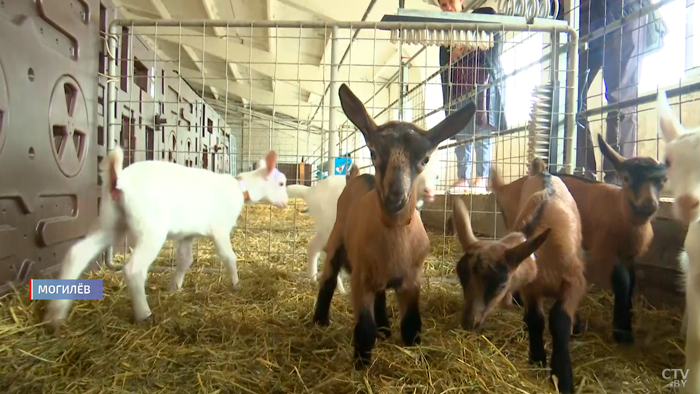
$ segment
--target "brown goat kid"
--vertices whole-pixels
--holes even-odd
[[[576,201],[583,220],[583,247],[587,252],[587,270],[589,277],[602,278],[610,278],[614,297],[613,326],[616,343],[634,343],[631,321],[632,298],[635,282],[634,266],[639,257],[646,253],[653,238],[653,230],[651,220],[659,209],[659,193],[665,182],[666,177],[664,165],[649,157],[634,157],[627,160],[611,148],[599,134],[598,137],[599,147],[605,159],[610,160],[622,181],[622,187],[568,175],[560,175]]]
[[[610,160],[622,181],[622,187],[591,180],[573,175],[558,174],[569,190],[577,204],[582,220],[582,246],[586,254],[586,275],[589,282],[600,282],[609,278],[614,297],[613,322],[613,337],[616,342],[622,344],[632,344],[634,340],[632,329],[632,297],[635,284],[635,263],[648,249],[653,239],[653,230],[651,222],[659,207],[659,192],[663,188],[666,178],[665,166],[650,157],[636,157],[625,159],[608,145],[602,137],[598,135],[599,148],[606,160]],[[515,188],[523,184],[525,180],[521,178],[510,184]],[[503,211],[505,219],[510,214]]]
[[[351,299],[355,320],[353,340],[355,367],[361,368],[369,364],[378,330],[388,337],[390,330],[385,301],[385,289],[395,289],[399,303],[401,319],[401,335],[406,346],[420,343],[421,321],[419,310],[420,279],[425,259],[429,252],[429,240],[416,208],[417,192],[414,181],[422,171],[440,142],[454,135],[471,120],[475,112],[475,106],[470,104],[449,116],[429,131],[425,131],[410,123],[393,121],[377,126],[360,101],[344,83],[339,90],[341,105],[347,117],[362,133],[370,152],[375,171],[374,182],[369,182],[371,176],[363,175],[349,178],[338,200],[336,221],[326,245],[327,254],[320,281],[320,286],[313,321],[320,325],[328,325],[330,304],[336,286],[338,273],[342,267],[350,273]]]
[[[521,262],[508,255],[503,246],[493,246],[484,242],[476,243],[470,228],[464,225],[464,214],[456,210],[454,216],[456,231],[467,232],[459,237],[466,253],[457,269],[466,294],[468,287],[476,287],[480,281],[484,299],[509,296],[513,292],[519,291],[525,307],[525,321],[528,330],[530,345],[530,361],[545,366],[547,360],[543,339],[544,323],[543,300],[550,297],[556,300],[549,314],[549,328],[552,338],[552,354],[550,362],[552,374],[557,376],[559,392],[573,393],[574,381],[569,352],[569,342],[579,303],[586,290],[586,282],[581,247],[581,219],[574,199],[561,179],[546,172],[541,159],[536,159],[531,163],[530,174],[519,184],[504,184],[495,168],[491,169],[489,182],[506,220],[507,228],[514,232],[506,238],[513,237],[518,241],[537,233],[542,233],[521,245],[523,252],[534,251],[535,259],[527,258],[519,253],[514,254]]]

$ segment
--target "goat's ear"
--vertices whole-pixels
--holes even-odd
[[[275,168],[276,168],[277,158],[278,154],[274,151],[269,151],[265,159],[265,166],[267,170],[267,175],[270,175]]]
[[[505,258],[506,262],[511,268],[515,268],[521,264],[525,259],[536,251],[546,240],[551,232],[551,228],[548,228],[537,236],[525,241],[522,243],[505,251]]]
[[[618,171],[620,171],[620,166],[625,160],[623,156],[622,156],[608,145],[605,141],[601,134],[598,134],[597,138],[601,152],[604,157],[612,162],[614,168]]]
[[[348,119],[360,130],[366,139],[377,127],[377,125],[368,113],[364,105],[345,83],[340,86],[338,94],[340,98],[341,106]]]
[[[460,198],[456,198],[453,205],[453,218],[452,222],[456,233],[464,251],[466,252],[469,248],[477,242],[477,240],[473,233],[469,216],[465,203]]]
[[[659,129],[665,142],[668,143],[679,137],[685,130],[673,113],[668,102],[665,92],[661,92],[658,94],[657,105],[657,111],[659,123]]]
[[[476,111],[476,107],[474,103],[470,102],[459,110],[454,112],[444,119],[438,124],[429,130],[427,134],[433,148],[437,147],[441,142],[453,136],[463,129],[472,119]]]

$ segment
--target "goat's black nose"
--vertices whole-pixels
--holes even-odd
[[[404,193],[403,186],[400,182],[393,182],[388,191],[388,197],[389,197],[394,200],[399,200],[403,197]]]

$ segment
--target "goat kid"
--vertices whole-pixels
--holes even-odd
[[[307,266],[307,276],[313,280],[317,279],[318,271],[318,259],[329,237],[336,219],[338,199],[344,188],[348,178],[357,174],[360,170],[354,163],[347,175],[333,175],[321,180],[315,185],[311,187],[303,185],[289,185],[287,189],[290,198],[303,198],[308,207],[308,212],[315,225],[315,234],[307,246],[308,261]],[[424,201],[430,202],[434,201],[436,186],[439,175],[439,166],[430,160],[423,172],[419,174],[416,180],[418,195],[417,209],[422,208]],[[341,294],[345,294],[345,290],[341,279],[338,283],[338,289]]]
[[[420,343],[421,321],[419,309],[420,281],[424,261],[429,252],[429,240],[416,207],[417,195],[416,178],[422,172],[439,143],[455,134],[471,120],[475,112],[475,104],[470,104],[449,116],[427,132],[408,122],[391,121],[378,126],[358,99],[344,83],[339,90],[341,105],[347,117],[362,133],[369,149],[376,176],[365,174],[349,179],[338,200],[336,221],[327,242],[325,263],[323,267],[313,321],[324,326],[329,324],[329,310],[339,271],[343,268],[350,273],[351,297],[355,321],[353,340],[355,368],[362,368],[369,365],[378,330],[385,336],[390,336],[390,327],[386,307],[386,289],[395,289],[399,303],[401,319],[401,332],[404,344],[408,346]]]
[[[274,151],[269,152],[262,167],[250,172],[241,173],[235,178],[228,174],[217,174],[203,169],[191,168],[169,162],[157,161],[137,162],[122,170],[123,150],[117,146],[107,157],[101,169],[104,182],[98,225],[85,238],[71,247],[63,261],[59,279],[77,279],[96,255],[128,234],[134,243],[133,251],[123,270],[132,301],[135,322],[154,320],[146,298],[145,285],[148,270],[167,238],[177,241],[177,266],[168,289],[174,291],[181,287],[185,273],[192,263],[192,244],[196,236],[212,237],[219,256],[224,260],[232,285],[238,286],[237,257],[231,247],[230,234],[244,205],[263,201],[284,209],[288,202],[285,176],[275,168],[277,155]],[[71,300],[52,300],[48,305],[44,320],[56,329],[67,316],[71,305]]]
[[[658,97],[657,104],[659,127],[666,146],[664,154],[668,186],[673,195],[673,212],[676,219],[688,227],[683,249],[680,255],[680,266],[682,270],[686,301],[682,331],[686,337],[685,349],[687,380],[681,392],[694,394],[700,392],[700,210],[700,160],[697,153],[700,148],[700,128],[688,129],[682,126],[670,108],[665,92],[661,92]]]
[[[610,278],[614,298],[613,323],[613,337],[616,342],[622,344],[632,344],[634,340],[632,328],[632,299],[635,283],[635,265],[639,258],[646,253],[653,239],[653,230],[651,222],[659,208],[659,194],[664,185],[666,177],[664,165],[649,157],[635,157],[626,159],[610,147],[605,141],[602,136],[598,135],[599,148],[605,159],[610,161],[622,180],[622,186],[612,185],[575,176],[562,174],[560,176],[576,201],[582,220],[583,248],[586,252],[586,267],[589,280]]]
[[[651,222],[659,207],[659,193],[665,182],[665,172],[664,165],[649,157],[636,157],[625,159],[608,145],[600,134],[598,137],[599,148],[604,158],[610,161],[622,180],[622,187],[567,174],[556,174],[564,183],[575,200],[580,214],[582,226],[582,245],[585,257],[587,281],[592,282],[610,281],[614,296],[613,325],[613,337],[618,344],[632,344],[634,340],[632,328],[632,299],[635,283],[635,273],[634,268],[637,260],[646,253],[653,238],[653,230]],[[508,184],[515,188],[523,186],[525,177]],[[581,323],[577,315],[573,333],[581,332]],[[514,217],[515,213],[503,211],[504,218]]]
[[[547,361],[543,340],[545,321],[543,310],[543,300],[550,297],[556,300],[549,313],[549,328],[552,338],[552,354],[550,362],[552,375],[557,376],[559,393],[573,393],[574,380],[569,351],[569,341],[580,301],[587,290],[581,246],[581,218],[574,199],[561,179],[547,172],[543,161],[537,157],[531,163],[528,177],[518,184],[504,185],[495,167],[491,169],[489,182],[510,231],[522,231],[522,235],[514,232],[517,242],[536,233],[549,234],[540,244],[537,236],[509,256],[503,245],[486,243],[476,244],[462,213],[461,225],[455,227],[463,229],[460,240],[467,253],[459,270],[464,288],[477,289],[480,298],[492,300],[485,309],[496,305],[495,301],[514,292],[519,292],[525,307],[525,322],[529,333],[530,349],[530,361],[545,366]],[[536,259],[525,258],[526,252],[535,250]],[[476,322],[477,328],[486,317],[481,316]]]

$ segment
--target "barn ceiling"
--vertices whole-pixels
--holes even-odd
[[[205,28],[163,27],[154,28],[142,27],[135,30],[152,46],[157,39],[158,54],[162,58],[179,61],[172,63],[191,87],[219,108],[224,104],[231,110],[240,110],[271,114],[274,108],[275,115],[308,124],[311,119],[317,122],[324,116],[323,110],[316,111],[321,99],[328,105],[328,94],[324,95],[330,76],[330,29]],[[330,0],[114,0],[122,18],[158,20],[170,19],[247,21],[276,20],[299,21],[360,21],[368,10],[368,6],[372,5],[365,21],[379,21],[383,15],[396,13],[399,0]],[[341,81],[369,81],[379,86],[397,72],[400,57],[409,57],[418,49],[404,44],[400,54],[397,45],[389,42],[389,32],[364,30],[360,33],[338,74]],[[361,99],[368,99],[377,87],[367,83],[350,84]],[[405,8],[438,10],[431,0],[406,0]],[[348,49],[353,31],[340,31],[343,39],[339,40],[339,57]]]

